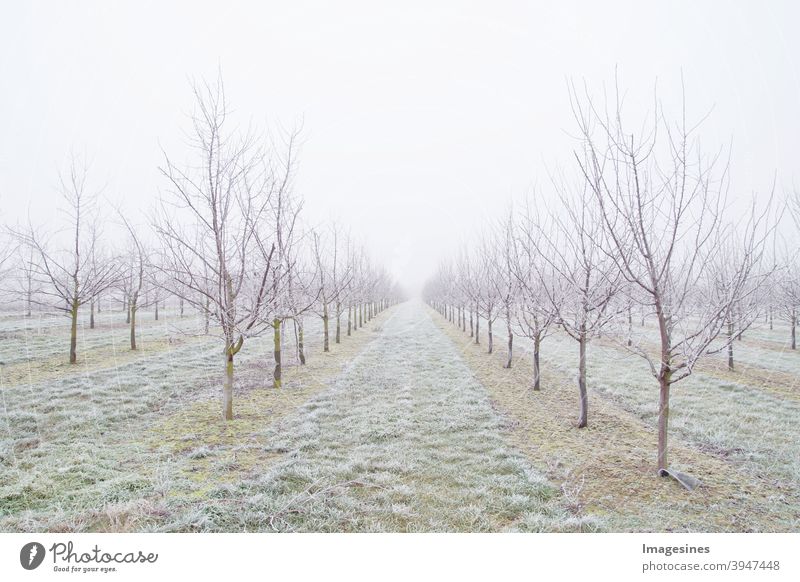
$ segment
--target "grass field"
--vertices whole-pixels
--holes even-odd
[[[408,302],[389,309],[324,354],[319,323],[307,321],[308,365],[299,367],[294,357],[291,325],[286,330],[285,382],[282,390],[271,389],[271,342],[261,338],[247,342],[238,360],[233,422],[221,422],[221,352],[215,339],[197,334],[200,321],[167,311],[157,323],[149,312],[141,314],[140,351],[129,352],[123,314],[109,311],[99,314],[97,328],[80,330],[78,365],[66,365],[67,320],[59,317],[0,317],[0,389],[0,531],[798,531],[800,523],[799,355],[785,349],[785,330],[753,330],[736,343],[738,370],[726,371],[723,358],[710,361],[674,389],[671,439],[672,465],[701,479],[705,485],[690,493],[674,481],[655,477],[655,409],[658,391],[642,363],[605,339],[592,343],[589,357],[590,413],[588,430],[576,430],[577,392],[573,382],[577,348],[571,340],[556,333],[543,344],[543,391],[530,391],[531,365],[525,342],[517,338],[518,356],[511,370],[503,369],[504,349],[499,333],[492,356],[453,326],[421,303]]]
[[[505,345],[500,326],[495,326],[495,354],[486,355],[485,324],[481,346],[476,346],[466,335],[434,313],[442,329],[456,342],[512,428],[514,443],[554,482],[584,510],[604,519],[612,531],[797,531],[800,527],[800,430],[796,422],[800,415],[800,354],[787,349],[788,328],[753,329],[735,344],[736,372],[727,371],[725,354],[705,360],[690,378],[672,387],[670,427],[672,466],[700,478],[705,485],[693,492],[685,491],[675,480],[655,478],[658,388],[644,361],[606,338],[590,343],[587,367],[590,395],[589,428],[575,430],[578,409],[576,341],[556,332],[542,343],[542,391],[531,391],[530,342],[516,337],[517,358],[511,370],[504,369]]]

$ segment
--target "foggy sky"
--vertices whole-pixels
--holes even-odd
[[[597,93],[614,81],[615,66],[634,116],[650,110],[655,85],[667,107],[677,104],[683,72],[689,118],[698,119],[713,110],[701,133],[710,149],[733,141],[731,194],[767,193],[777,171],[779,190],[800,180],[800,75],[798,71],[800,8],[793,2],[663,2],[657,7],[644,2],[413,2],[220,2],[217,6],[195,2],[54,2],[9,2],[0,21],[0,224],[23,220],[30,209],[35,222],[53,221],[58,169],[64,167],[70,148],[93,159],[90,182],[103,187],[105,197],[145,211],[165,185],[157,173],[162,147],[180,158],[192,100],[188,80],[222,71],[229,101],[244,123],[291,126],[302,120],[305,129],[296,192],[306,200],[306,218],[313,224],[333,217],[351,229],[409,290],[419,288],[441,258],[503,209],[507,201],[537,188],[547,197],[547,167],[569,167],[574,140],[566,80],[584,81]]]

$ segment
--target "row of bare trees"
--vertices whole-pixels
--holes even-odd
[[[223,393],[223,418],[232,419],[236,356],[254,338],[271,334],[274,340],[273,387],[282,387],[282,331],[288,323],[294,326],[299,364],[305,364],[304,321],[315,316],[322,320],[324,352],[330,350],[331,323],[335,326],[334,343],[341,342],[344,323],[349,336],[400,296],[398,286],[339,225],[309,227],[301,221],[302,202],[293,193],[298,132],[284,133],[279,141],[233,126],[221,77],[215,81],[192,84],[195,103],[189,134],[189,161],[180,165],[166,151],[160,171],[164,186],[158,203],[143,224],[136,224],[124,210],[116,209],[113,220],[123,240],[119,253],[103,234],[99,193],[89,188],[87,162],[74,157],[60,184],[65,208],[65,228],[53,234],[31,225],[8,228],[10,246],[0,258],[3,269],[17,256],[14,283],[3,290],[24,303],[27,316],[34,305],[70,316],[70,363],[76,364],[79,314],[88,307],[92,328],[101,296],[122,303],[130,329],[130,349],[137,350],[137,315],[142,308],[155,307],[155,318],[167,297],[176,297],[182,316],[186,305],[201,317],[202,332],[219,338],[224,372]]]
[[[482,323],[486,324],[488,353],[493,352],[496,323],[502,320],[507,341],[506,368],[512,365],[514,335],[530,338],[533,346],[533,390],[540,390],[540,351],[547,336],[558,329],[574,340],[577,348],[578,428],[588,425],[587,357],[590,342],[601,335],[612,339],[647,363],[659,395],[657,473],[669,475],[668,438],[670,388],[690,375],[701,358],[726,350],[733,368],[733,344],[761,315],[774,310],[790,322],[794,350],[798,298],[798,224],[780,235],[780,213],[771,195],[731,209],[728,162],[721,152],[708,155],[700,146],[697,126],[689,127],[683,110],[676,120],[667,118],[659,104],[650,121],[630,127],[619,98],[598,105],[585,88],[570,87],[570,95],[578,132],[572,172],[563,171],[550,177],[550,192],[540,192],[520,205],[511,207],[503,220],[452,259],[443,263],[425,290],[426,300],[480,344]],[[800,220],[800,199],[794,194],[794,217]],[[634,326],[634,314],[643,323]]]

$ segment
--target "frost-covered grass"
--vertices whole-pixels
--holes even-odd
[[[800,415],[800,399],[780,396],[771,389],[758,387],[756,380],[767,384],[789,383],[786,390],[799,391],[796,377],[788,379],[763,367],[754,368],[742,364],[736,372],[731,373],[712,365],[699,366],[689,378],[672,385],[670,405],[670,427],[673,434],[740,463],[754,473],[762,473],[796,485],[800,482],[800,425],[796,422]],[[658,395],[657,383],[642,360],[607,342],[598,341],[591,344],[587,368],[591,390],[612,398],[616,403],[640,417],[646,423],[654,425],[657,417]],[[570,375],[574,374],[575,343],[560,334],[549,339],[544,351],[545,362]],[[800,362],[800,354],[774,351],[787,369]],[[755,357],[746,339],[735,346],[740,361]],[[762,366],[769,366],[771,361],[762,361]]]
[[[655,459],[655,430],[659,389],[645,362],[606,337],[592,342],[588,350],[589,416],[590,431],[579,431],[573,427],[577,412],[577,343],[560,332],[548,337],[542,345],[542,394],[530,392],[530,342],[516,337],[517,358],[514,372],[498,371],[505,356],[504,329],[496,325],[495,356],[487,359],[485,325],[482,330],[482,347],[471,346],[461,333],[446,324],[458,342],[467,342],[470,351],[482,355],[475,361],[492,393],[505,399],[511,415],[520,422],[545,423],[547,415],[562,417],[553,427],[552,443],[530,443],[532,455],[542,462],[560,464],[569,475],[566,480],[569,484],[575,473],[587,475],[583,496],[610,510],[616,502],[620,515],[633,508],[630,516],[610,527],[658,530],[672,522],[676,528],[736,531],[752,529],[794,531],[800,524],[800,400],[800,354],[783,348],[784,329],[753,329],[735,344],[736,371],[728,372],[724,354],[707,359],[688,379],[673,385],[670,412],[671,466],[691,473],[708,483],[697,506],[698,497],[683,499],[686,509],[718,512],[705,514],[706,522],[695,522],[687,516],[683,525],[673,498],[663,497],[662,484],[653,482]],[[645,508],[659,519],[635,516]],[[639,492],[628,500],[622,493],[625,488]],[[528,427],[527,433],[543,438],[537,427]],[[540,407],[530,419],[526,407]],[[734,498],[737,504],[723,509]],[[599,473],[606,478],[592,480]]]
[[[565,508],[559,494],[508,444],[501,429],[501,419],[493,410],[484,388],[476,381],[447,338],[433,325],[420,304],[404,304],[383,324],[381,333],[350,363],[332,386],[277,424],[268,427],[260,439],[280,458],[264,472],[254,471],[251,478],[235,484],[223,484],[208,492],[215,504],[187,505],[186,516],[167,528],[224,531],[487,531],[510,530],[535,531],[571,531],[595,528],[593,520],[577,517]]]
[[[72,367],[62,361],[69,330],[63,318],[47,319],[47,325],[37,326],[36,319],[3,318],[4,334],[18,334],[13,340],[0,342],[3,358],[12,362],[0,367],[0,530],[74,530],[138,528],[168,516],[163,504],[177,488],[197,489],[186,476],[184,464],[208,459],[219,465],[219,474],[231,474],[231,463],[207,455],[212,449],[184,426],[171,420],[202,405],[208,414],[190,429],[207,438],[226,429],[220,419],[221,349],[215,338],[186,336],[176,331],[178,324],[191,331],[197,319],[163,312],[159,322],[152,321],[152,313],[142,313],[139,352],[129,352],[124,314],[102,312],[95,330],[82,329],[80,347],[95,347],[78,353],[93,354]],[[271,340],[249,340],[237,362],[239,380],[235,397],[236,425],[247,413],[248,394],[259,388],[264,394],[271,385]],[[309,362],[322,361],[319,326],[310,320],[308,335]],[[174,447],[161,448],[158,443],[184,438],[192,450],[174,453]],[[288,389],[275,401],[298,403],[292,399],[296,393]],[[266,423],[277,404],[264,408],[260,422]],[[286,363],[292,364],[291,339],[286,337]],[[246,453],[250,442],[239,443]],[[335,345],[332,354],[342,351]]]
[[[74,367],[43,380],[3,384],[0,427],[0,531],[413,531],[582,530],[596,528],[594,521],[565,507],[562,497],[510,445],[485,391],[418,303],[391,308],[327,354],[320,354],[319,323],[308,321],[309,365],[287,368],[282,390],[270,389],[269,341],[249,341],[238,361],[234,422],[220,421],[220,347],[210,338],[187,338],[121,359]],[[60,325],[44,331],[44,353],[62,340]],[[120,329],[110,327],[87,331],[99,345]]]

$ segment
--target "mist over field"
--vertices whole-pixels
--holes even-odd
[[[186,116],[193,107],[187,79],[214,76],[221,67],[237,122],[289,127],[301,122],[304,129],[296,191],[306,200],[310,221],[336,218],[350,226],[409,288],[417,292],[442,258],[489,218],[502,215],[504,202],[539,189],[544,197],[552,197],[548,172],[570,163],[574,129],[566,82],[587,83],[596,94],[613,86],[616,67],[632,114],[653,110],[654,87],[670,112],[677,113],[683,74],[689,121],[697,121],[711,112],[700,133],[709,152],[732,142],[732,197],[768,193],[776,173],[779,187],[789,187],[798,180],[794,152],[800,148],[800,122],[794,112],[800,89],[796,60],[800,50],[793,26],[799,16],[794,3],[684,2],[643,5],[637,2],[481,3],[407,2],[391,8],[367,2],[226,3],[224,8],[205,2],[69,3],[32,2],[7,7],[1,26],[3,48],[0,63],[6,89],[0,96],[4,132],[15,137],[0,144],[0,201],[5,222],[24,220],[29,210],[41,219],[52,220],[57,199],[57,174],[73,149],[93,160],[93,180],[110,200],[146,212],[164,187],[156,168],[164,161],[160,149],[182,152]]]
[[[87,2],[25,2],[6,7],[0,27],[0,367],[0,532],[797,532],[800,526],[800,354],[796,339],[800,304],[800,120],[799,7],[794,3],[702,2],[407,2],[390,7],[368,2]]]

